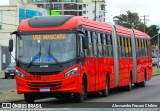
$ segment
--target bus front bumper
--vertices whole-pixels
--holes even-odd
[[[77,74],[75,75],[74,75],[70,77],[62,79],[53,80],[49,79],[51,80],[39,81],[33,81],[33,80],[31,81],[23,79],[17,76],[16,77],[16,84],[17,92],[18,94],[27,93],[32,93],[49,92],[54,92],[52,93],[57,92],[55,93],[60,92],[65,92],[80,93],[81,91],[81,87],[82,81],[80,80],[82,80],[78,74]]]

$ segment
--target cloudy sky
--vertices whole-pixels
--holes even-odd
[[[126,14],[126,11],[130,10],[132,12],[136,12],[140,15],[138,16],[143,16],[145,15],[150,16],[146,18],[150,20],[146,23],[149,25],[156,24],[156,25],[160,25],[160,0],[106,0],[107,7],[106,8],[107,11],[106,16],[107,22],[112,22],[113,18],[113,16],[119,15],[122,14]],[[0,0],[0,5],[7,5],[9,0]]]
[[[9,0],[0,0],[0,5],[8,5],[9,4]]]
[[[126,11],[130,10],[131,12],[135,12],[139,14],[139,16],[143,16],[146,15],[150,17],[145,17],[150,20],[147,23],[147,25],[151,25],[153,24],[160,25],[160,0],[106,0],[107,5],[106,10],[107,10],[106,17],[108,22],[112,22],[113,16],[122,14],[126,14]]]

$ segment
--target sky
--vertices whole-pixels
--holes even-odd
[[[126,13],[129,9],[131,12],[135,12],[139,14],[139,16],[142,16],[147,15],[146,19],[150,19],[147,22],[148,27],[150,25],[160,25],[160,0],[106,0],[106,5],[107,3],[106,9],[107,13],[106,14],[106,21],[109,22],[113,22],[113,17],[116,16],[117,16],[121,14],[126,14]],[[9,0],[0,0],[0,5],[7,5],[9,4]],[[143,19],[143,17],[139,17],[142,19]]]
[[[107,3],[106,9],[107,11],[106,16],[106,20],[107,22],[111,22],[113,21],[113,17],[118,15],[119,16],[121,14],[126,14],[126,13],[129,9],[131,12],[135,12],[138,13],[141,19],[145,19],[142,17],[141,16],[147,15],[146,19],[149,19],[149,21],[147,21],[147,24],[148,26],[153,25],[160,25],[160,0],[106,0],[106,5]]]

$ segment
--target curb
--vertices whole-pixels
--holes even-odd
[[[12,103],[24,101],[24,99],[20,99],[22,100],[16,100],[8,101],[0,102],[0,104],[5,103]]]

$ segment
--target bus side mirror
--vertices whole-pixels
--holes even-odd
[[[9,42],[9,52],[12,52],[13,50],[13,39],[10,39]]]
[[[83,49],[88,49],[89,47],[89,42],[88,37],[84,37],[83,35],[82,39],[83,43]]]

